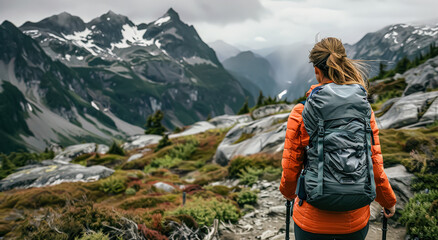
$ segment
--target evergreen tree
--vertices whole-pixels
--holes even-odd
[[[386,65],[382,62],[380,62],[379,67],[379,72],[378,76],[379,78],[383,78],[384,77],[386,73],[385,68],[386,70]]]
[[[146,131],[145,129],[145,134],[150,134],[163,135],[166,130],[162,124],[161,122],[164,117],[164,115],[162,111],[161,110],[157,110],[153,115],[151,115],[147,118],[147,122],[145,125]]]
[[[248,102],[248,98],[246,98],[244,104],[240,110],[239,109],[238,115],[249,113],[250,110],[249,109]]]
[[[165,134],[162,139],[161,138],[155,150],[155,152],[156,152],[161,149],[167,146],[172,144],[172,143],[169,139],[167,134]]]
[[[0,171],[0,179],[2,179],[9,175],[10,174],[14,172],[15,166],[9,158],[4,154],[0,153],[1,168]]]
[[[256,108],[259,107],[263,106],[264,101],[264,97],[262,91],[260,91],[259,94],[259,96],[257,100]]]
[[[113,143],[110,148],[108,152],[108,154],[114,154],[122,156],[126,155],[125,154],[124,150],[114,141],[113,142]]]

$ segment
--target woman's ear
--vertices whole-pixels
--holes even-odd
[[[323,76],[322,72],[319,68],[315,66],[314,69],[315,75],[318,82],[321,82],[323,78]]]

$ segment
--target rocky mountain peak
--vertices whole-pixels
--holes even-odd
[[[51,31],[57,33],[72,34],[70,33],[83,31],[85,28],[85,23],[80,17],[71,15],[71,14],[64,11],[64,12],[46,18],[38,22],[25,22],[21,27],[22,29],[27,30],[42,29]]]

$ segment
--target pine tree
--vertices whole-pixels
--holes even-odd
[[[147,118],[147,122],[145,125],[146,131],[145,129],[145,134],[150,134],[163,135],[166,130],[162,124],[161,122],[164,117],[164,115],[162,111],[161,110],[157,110],[153,115],[151,115]]]
[[[155,150],[155,152],[156,152],[161,149],[167,146],[172,144],[172,143],[169,139],[167,134],[165,134],[162,139],[161,138]]]
[[[2,179],[9,175],[9,174],[13,173],[14,169],[16,168],[15,166],[9,158],[4,154],[0,153],[1,168],[0,171],[0,179]]]
[[[244,104],[240,110],[239,109],[238,115],[249,113],[248,98],[246,98]]]
[[[125,154],[124,150],[114,141],[113,142],[113,143],[110,148],[108,152],[108,154],[114,154],[122,156],[126,155]]]
[[[257,100],[256,108],[259,107],[263,106],[264,101],[264,97],[262,91],[260,91],[259,94],[259,96]]]
[[[378,76],[379,78],[383,78],[384,77],[386,73],[385,68],[386,70],[386,65],[382,62],[380,62],[379,67],[379,72]]]

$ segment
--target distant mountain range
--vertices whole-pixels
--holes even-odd
[[[0,27],[0,75],[1,85],[0,98],[6,99],[0,103],[1,125],[0,133],[6,144],[0,147],[0,152],[9,152],[24,148],[42,151],[51,141],[67,145],[83,141],[109,142],[111,138],[122,138],[129,135],[142,133],[142,127],[148,116],[158,109],[163,110],[165,115],[164,123],[169,128],[191,124],[210,115],[233,114],[241,107],[248,93],[232,75],[227,72],[217,58],[215,53],[199,36],[194,28],[181,21],[178,15],[173,9],[169,9],[162,17],[150,23],[134,24],[125,16],[119,15],[111,11],[86,23],[80,18],[64,12],[36,22],[26,22],[19,29],[6,20]]]
[[[387,70],[393,68],[395,64],[405,56],[412,60],[420,54],[424,55],[428,52],[430,44],[434,43],[438,45],[438,19],[426,21],[428,23],[420,22],[409,24],[396,24],[385,27],[375,32],[367,33],[361,40],[354,44],[345,44],[348,57],[353,59],[374,60],[365,62],[370,65],[369,73],[370,77],[376,76],[378,72],[379,64],[382,60],[387,66]],[[281,46],[265,49],[251,51],[268,60],[274,71],[275,81],[271,82],[275,84],[276,94],[287,91],[283,96],[289,99],[296,99],[302,96],[308,89],[311,85],[316,83],[314,76],[312,65],[308,63],[308,54],[314,44],[295,43],[288,46]],[[235,61],[236,66],[231,66],[229,61],[225,67],[232,70],[240,68],[240,62]],[[219,56],[223,48],[214,48]],[[248,72],[241,72],[240,75],[250,75],[253,71]],[[246,69],[257,69],[256,64],[252,67]]]

